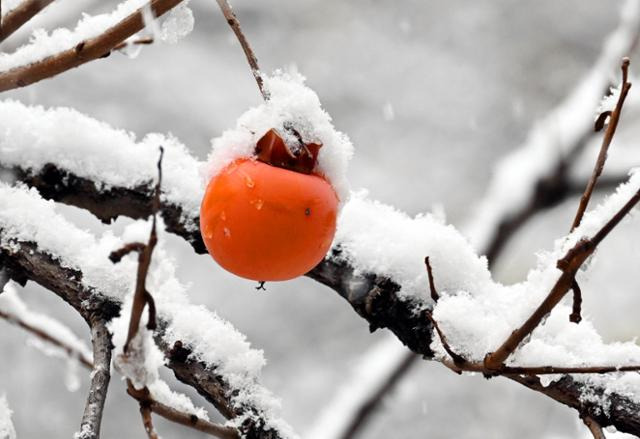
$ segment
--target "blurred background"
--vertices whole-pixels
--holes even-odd
[[[541,0],[531,3],[502,0],[449,1],[441,0],[261,0],[234,0],[233,6],[265,72],[295,64],[321,98],[338,129],[348,134],[357,148],[349,173],[353,188],[368,188],[371,197],[413,214],[443,208],[450,223],[462,225],[488,184],[495,161],[524,141],[531,127],[560,102],[595,61],[606,35],[616,27],[621,1]],[[145,48],[134,60],[118,53],[25,89],[5,93],[3,97],[46,106],[68,106],[141,136],[149,132],[172,132],[201,160],[209,153],[210,139],[235,124],[236,117],[261,99],[242,53],[213,0],[191,0],[196,22],[194,31],[176,45],[156,44]],[[385,335],[381,333],[369,334],[367,326],[336,293],[309,279],[267,285],[267,292],[256,292],[255,285],[224,272],[206,256],[196,256],[183,241],[169,236],[165,244],[175,255],[181,280],[192,284],[191,297],[232,322],[268,359],[262,382],[282,399],[282,415],[303,437],[342,384],[352,375],[362,355]],[[361,438],[543,438],[566,439],[584,437],[585,428],[573,411],[506,380],[454,375],[439,364],[419,363],[388,398],[372,423],[362,433]],[[46,358],[29,344],[28,335],[0,320],[0,393],[7,394],[19,438],[70,437],[78,429],[89,378],[80,370],[80,389],[68,391],[70,369],[64,360]],[[585,310],[607,340],[628,340],[638,334],[639,280],[634,276],[640,250],[637,219],[628,220],[611,238],[595,260],[589,285],[583,285]],[[535,263],[535,251],[547,248],[568,229],[577,200],[571,200],[529,223],[510,243],[495,266],[494,277],[509,283],[521,280]],[[126,395],[117,375],[109,394],[102,430],[105,438],[145,437],[136,402]],[[93,14],[114,9],[116,1],[58,0],[30,26],[72,26],[83,11]],[[30,284],[21,294],[33,309],[56,316],[88,340],[85,323],[53,295]],[[61,210],[80,225],[100,233],[107,227],[83,212],[61,206]],[[157,429],[163,437],[198,438],[204,435],[157,420]],[[27,40],[29,34],[19,33],[3,43],[2,51],[10,51]],[[179,390],[188,390],[166,377]],[[116,230],[128,221],[117,220]]]

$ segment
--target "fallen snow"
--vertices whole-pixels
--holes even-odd
[[[211,365],[235,392],[229,396],[233,406],[239,409],[248,409],[246,416],[253,416],[252,411],[265,422],[266,426],[278,430],[282,438],[296,437],[292,430],[279,416],[279,401],[267,390],[259,384],[260,371],[265,362],[262,351],[252,349],[245,336],[236,331],[232,325],[204,307],[189,304],[187,288],[175,278],[175,264],[160,244],[155,251],[151,270],[147,279],[147,287],[153,294],[159,316],[167,321],[165,341],[170,345],[179,340],[192,350],[192,356]],[[109,253],[127,242],[147,240],[150,224],[144,221],[135,222],[127,228],[122,237],[117,237],[110,232],[105,232],[99,240],[88,232],[80,230],[56,212],[55,203],[43,200],[35,190],[29,190],[20,185],[13,187],[0,182],[0,228],[2,235],[0,246],[10,251],[18,250],[19,241],[37,242],[40,250],[56,257],[63,267],[81,270],[83,274],[82,282],[86,286],[92,286],[105,295],[124,301],[134,288],[137,259],[132,256],[126,257],[119,263],[114,265],[108,259]],[[182,398],[168,394],[159,383],[154,389],[158,395],[164,396],[174,403]],[[236,418],[233,422],[240,423],[245,419]],[[153,380],[146,381],[153,386]]]
[[[5,396],[0,396],[0,439],[16,439],[16,434],[11,418],[12,411],[9,407]]]
[[[349,198],[349,186],[346,175],[348,163],[353,153],[353,146],[346,135],[336,130],[328,113],[322,109],[318,95],[304,84],[305,78],[296,71],[286,72],[278,71],[272,76],[263,75],[265,87],[269,94],[269,101],[250,109],[238,118],[235,128],[227,130],[219,137],[212,141],[212,151],[208,159],[206,174],[210,178],[238,157],[253,157],[256,143],[267,131],[275,127],[282,135],[287,134],[282,125],[290,122],[300,134],[305,143],[322,143],[318,158],[318,171],[325,176],[335,189],[342,204]]]

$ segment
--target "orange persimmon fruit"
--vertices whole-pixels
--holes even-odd
[[[321,261],[330,247],[334,236],[339,201],[335,191],[327,180],[315,171],[319,144],[301,144],[297,154],[293,153],[275,130],[269,130],[256,145],[256,158],[241,158],[233,161],[212,178],[208,185],[201,205],[200,220],[201,233],[208,252],[224,269],[244,278],[260,281],[279,281],[291,279],[306,273]]]

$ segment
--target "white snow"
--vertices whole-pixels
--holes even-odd
[[[13,424],[11,420],[11,416],[12,412],[4,395],[0,396],[0,439],[16,439],[16,433]]]
[[[124,0],[111,12],[93,16],[85,14],[73,30],[65,28],[58,28],[50,32],[43,29],[36,29],[32,34],[29,42],[11,53],[0,53],[0,71],[4,71],[41,60],[56,53],[73,48],[82,41],[99,35],[148,3],[148,0]],[[190,31],[187,20],[179,19],[180,25],[168,24],[176,32],[167,31],[167,40],[177,40],[177,36],[183,36]],[[165,38],[160,30],[161,41]],[[186,13],[183,9],[182,16],[184,17]]]
[[[162,41],[171,44],[175,44],[183,38],[190,34],[194,26],[194,16],[192,11],[188,6],[189,1],[184,1],[174,8],[165,15],[162,22],[159,36]]]
[[[338,221],[338,226],[333,246],[342,248],[342,254],[357,270],[386,276],[396,281],[401,287],[400,295],[424,302],[430,301],[427,274],[424,259],[428,256],[436,276],[435,283],[440,291],[455,291],[482,288],[491,282],[486,259],[477,255],[468,242],[453,226],[444,224],[441,219],[431,214],[419,215],[413,218],[390,206],[368,199],[365,191],[351,194],[351,199],[344,207]]]
[[[261,369],[265,362],[262,351],[252,349],[245,336],[236,331],[232,325],[203,307],[189,304],[187,288],[176,279],[174,262],[162,247],[163,228],[160,222],[160,243],[154,253],[152,267],[147,280],[147,287],[153,294],[159,316],[165,319],[168,324],[165,340],[170,345],[179,340],[192,350],[194,358],[210,363],[216,371],[237,393],[230,396],[232,404],[238,408],[247,407],[255,410],[268,426],[278,430],[283,438],[297,437],[290,427],[279,418],[279,401],[258,382]],[[127,227],[122,237],[117,237],[107,231],[99,240],[88,232],[80,230],[57,213],[54,203],[43,200],[35,190],[29,190],[21,186],[12,187],[0,182],[0,228],[2,235],[0,246],[11,251],[17,250],[20,241],[38,242],[39,250],[50,254],[60,260],[62,266],[80,270],[84,273],[82,281],[86,286],[92,286],[103,294],[123,301],[133,291],[138,260],[132,256],[125,257],[120,263],[114,265],[108,259],[109,253],[128,242],[147,240],[150,224],[141,220]],[[162,384],[155,385],[152,377],[141,379],[152,387],[160,397],[166,396],[171,404],[186,404],[181,397],[168,394]],[[145,371],[158,366],[158,357],[151,357]],[[233,421],[241,424],[244,418]]]
[[[0,163],[8,167],[20,166],[36,172],[48,163],[54,163],[60,168],[94,181],[106,188],[113,186],[133,187],[155,181],[157,177],[157,163],[160,145],[165,149],[163,164],[163,201],[182,205],[186,215],[197,217],[204,188],[199,169],[200,163],[188,154],[186,147],[173,136],[151,133],[138,142],[134,134],[114,128],[71,109],[63,107],[48,109],[39,106],[31,107],[12,100],[0,101],[0,118],[3,122],[0,128]]]
[[[278,129],[281,134],[286,135],[283,124],[291,122],[305,143],[322,143],[318,158],[318,172],[325,176],[335,189],[342,204],[348,200],[349,186],[346,175],[348,162],[353,154],[353,146],[346,135],[336,130],[328,113],[322,109],[318,95],[304,84],[305,78],[294,70],[288,72],[278,71],[271,76],[263,75],[264,84],[270,95],[269,101],[250,109],[238,118],[235,128],[226,131],[212,142],[213,149],[209,157],[206,174],[210,178],[238,157],[253,157],[256,143],[266,132],[273,128]]]
[[[486,196],[477,207],[465,230],[466,234],[470,237],[476,249],[484,250],[501,220],[520,210],[530,200],[538,180],[554,171],[559,157],[566,157],[573,145],[592,129],[593,111],[601,100],[603,91],[612,79],[619,83],[621,58],[627,54],[629,47],[637,38],[637,30],[640,19],[640,3],[636,0],[627,0],[620,14],[620,25],[608,38],[601,54],[591,71],[577,86],[561,105],[552,112],[531,131],[525,144],[501,160],[496,166]]]

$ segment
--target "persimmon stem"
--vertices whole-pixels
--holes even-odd
[[[264,86],[264,82],[259,67],[257,58],[241,28],[240,23],[227,0],[216,0],[227,22],[233,31],[242,48],[262,96],[265,101],[269,101],[269,95]]]

